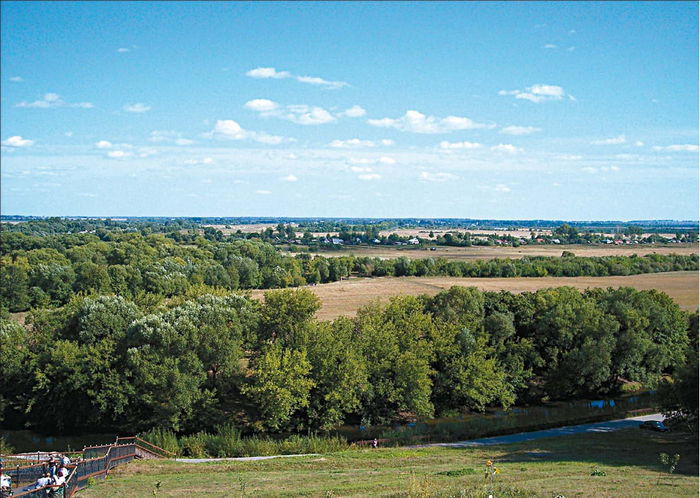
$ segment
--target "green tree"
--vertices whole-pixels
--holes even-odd
[[[314,384],[309,375],[311,367],[305,352],[282,348],[279,344],[267,346],[255,360],[252,368],[253,372],[250,383],[242,387],[242,391],[257,407],[259,411],[258,419],[254,426],[260,431],[292,429],[286,425],[294,413],[309,405],[309,393]]]

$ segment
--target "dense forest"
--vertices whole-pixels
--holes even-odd
[[[3,380],[0,395],[0,415],[3,427],[29,427],[51,433],[94,430],[142,431],[157,427],[190,433],[230,423],[251,434],[327,430],[345,422],[369,425],[480,410],[490,407],[616,393],[624,380],[657,386],[662,375],[697,371],[697,315],[684,312],[664,293],[623,288],[582,292],[566,287],[519,294],[456,287],[432,297],[395,297],[387,306],[375,303],[361,309],[356,318],[322,322],[313,319],[320,302],[308,289],[267,291],[264,302],[224,292],[167,300],[155,306],[141,306],[122,296],[75,296],[62,308],[37,309],[28,314],[26,327],[6,318],[0,322],[0,374]]]
[[[621,275],[698,269],[698,255],[670,255],[579,257],[565,250],[560,257],[525,257],[521,259],[505,259],[462,261],[448,261],[441,258],[411,259],[404,257],[385,259],[357,256],[325,257],[317,255],[283,253],[274,246],[261,240],[230,239],[220,240],[194,235],[183,240],[180,231],[154,234],[98,228],[95,233],[28,235],[18,231],[0,233],[0,302],[8,311],[17,312],[40,307],[65,305],[74,295],[99,294],[116,294],[142,305],[154,304],[165,298],[201,293],[202,287],[230,290],[283,288],[336,281],[348,277],[415,276],[492,277],[597,276]]]
[[[580,292],[568,287],[518,294],[455,287],[432,297],[397,296],[387,305],[375,303],[360,309],[357,316],[324,323],[313,318],[321,303],[309,289],[285,289],[350,277],[403,276],[535,277],[550,276],[601,276],[698,269],[698,255],[579,257],[565,250],[560,257],[533,257],[455,262],[439,259],[384,259],[350,256],[332,257],[284,252],[258,237],[223,237],[212,228],[197,232],[194,220],[150,221],[128,226],[107,220],[38,220],[0,231],[0,423],[7,428],[31,428],[48,433],[104,430],[130,432],[159,428],[189,433],[232,424],[247,434],[327,431],[343,423],[373,425],[522,404],[617,393],[624,383],[661,387],[668,412],[685,413],[697,421],[697,407],[688,409],[687,393],[696,390],[698,315],[685,313],[664,293],[623,288]],[[245,289],[281,289],[266,292],[264,303],[251,298]],[[23,326],[9,312],[27,312]],[[669,374],[677,379],[673,384],[660,381]]]

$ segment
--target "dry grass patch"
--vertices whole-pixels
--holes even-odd
[[[447,277],[400,277],[358,278],[307,287],[320,298],[322,305],[316,316],[322,320],[331,320],[339,316],[354,316],[358,309],[374,300],[386,302],[393,296],[406,294],[411,295],[427,294],[432,296],[453,286],[473,286],[485,291],[497,291],[504,290],[512,292],[534,291],[545,288],[565,286],[572,286],[582,290],[597,287],[601,288],[626,286],[641,290],[657,289],[666,293],[678,303],[684,310],[698,310],[699,286],[698,273],[690,271],[605,277],[552,277],[530,278],[469,278]],[[255,290],[252,296],[261,299],[265,291]]]

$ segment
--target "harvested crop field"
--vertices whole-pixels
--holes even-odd
[[[455,247],[437,246],[435,250],[411,248],[406,246],[396,247],[355,247],[332,251],[315,253],[327,257],[353,255],[357,256],[376,257],[384,259],[391,259],[404,256],[412,259],[435,258],[442,258],[453,261],[501,258],[518,259],[528,256],[547,256],[560,257],[563,251],[568,251],[582,257],[646,255],[655,253],[664,255],[671,254],[698,254],[698,246],[694,244],[642,245],[536,245],[515,247],[487,246]]]
[[[684,310],[697,310],[699,296],[698,287],[699,281],[697,272],[690,271],[606,277],[553,277],[531,278],[468,278],[446,277],[401,277],[359,278],[307,287],[320,298],[322,305],[316,316],[322,320],[331,320],[339,316],[353,316],[360,307],[376,299],[387,303],[390,297],[403,294],[414,295],[426,294],[434,295],[453,286],[473,286],[485,291],[494,291],[505,290],[513,292],[535,291],[544,288],[566,286],[572,286],[582,290],[590,287],[615,288],[625,286],[641,290],[657,289],[664,292],[674,299]],[[264,291],[254,291],[253,296],[261,299]]]

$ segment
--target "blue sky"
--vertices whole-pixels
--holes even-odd
[[[1,34],[2,214],[128,216],[325,216],[609,220],[698,218],[698,4],[694,2],[506,2],[387,3],[23,2],[2,2]]]

